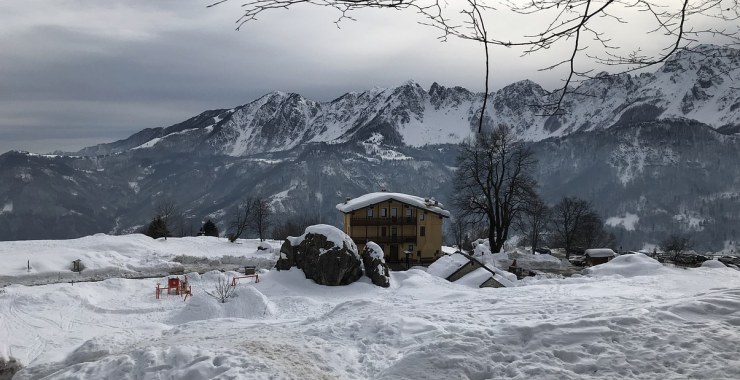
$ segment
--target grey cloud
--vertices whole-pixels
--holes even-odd
[[[464,41],[438,42],[433,31],[415,23],[413,18],[386,18],[386,13],[379,12],[358,14],[360,21],[346,23],[338,30],[332,22],[337,15],[302,9],[274,13],[246,26],[239,33],[233,30],[238,7],[205,9],[205,4],[141,0],[98,3],[81,1],[61,3],[35,0],[50,10],[66,10],[64,21],[46,20],[39,13],[18,11],[24,4],[3,6],[14,7],[7,15],[32,17],[26,24],[16,25],[10,34],[0,35],[0,48],[6,57],[0,69],[0,151],[21,148],[12,141],[57,140],[68,147],[75,138],[83,141],[108,136],[110,141],[145,127],[167,126],[209,109],[230,107],[246,103],[272,90],[296,92],[317,100],[332,100],[347,91],[398,85],[409,78],[428,86],[435,80],[445,85],[461,85],[476,91],[482,90],[483,64],[480,47]],[[493,74],[492,89],[531,75],[516,66],[504,69],[498,64]],[[502,50],[495,58],[503,60],[516,54]],[[98,25],[107,18],[118,17],[109,27]],[[87,17],[74,20],[75,10]],[[110,12],[115,6],[121,9],[120,14]]]

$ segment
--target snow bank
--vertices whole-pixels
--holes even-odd
[[[727,268],[727,266],[723,263],[717,260],[707,260],[702,263],[701,267],[708,268]]]
[[[194,293],[187,301],[175,294],[154,299],[154,283],[166,281],[166,277],[140,280],[112,279],[98,282],[36,286],[11,285],[0,290],[0,356],[16,356],[26,367],[13,380],[104,379],[130,378],[151,379],[187,378],[288,379],[484,379],[495,378],[530,379],[672,379],[685,378],[740,379],[740,360],[737,343],[740,339],[740,276],[736,270],[698,269],[684,270],[658,269],[655,261],[638,254],[617,257],[609,263],[592,268],[595,274],[561,279],[529,279],[515,287],[485,290],[456,285],[418,269],[391,273],[392,287],[380,289],[364,278],[348,286],[327,288],[307,280],[300,269],[262,273],[260,283],[238,283],[236,297],[221,305],[204,293],[214,279],[231,273],[189,274]],[[464,279],[472,281],[480,269]]]
[[[253,265],[253,261],[266,262],[275,262],[274,254],[258,249],[258,240],[239,240],[234,244],[225,239],[207,236],[160,239],[155,239],[139,234],[116,236],[101,234],[76,239],[62,240],[10,241],[0,243],[0,259],[5,264],[0,267],[0,284],[9,283],[37,284],[61,281],[99,279],[128,276],[159,275],[183,270],[185,265],[207,266],[234,265]],[[81,273],[72,273],[72,261],[80,259],[85,268]],[[263,245],[275,246],[279,242],[264,242]]]
[[[263,294],[255,287],[248,284],[238,284],[234,289],[234,294],[224,304],[214,297],[218,295],[216,288],[221,280],[230,286],[232,278],[240,275],[234,272],[221,273],[216,270],[205,274],[195,281],[191,280],[191,284],[197,291],[194,295],[178,313],[169,321],[175,325],[198,320],[205,320],[217,318],[233,318],[266,319],[273,318],[277,312],[277,307]]]
[[[619,275],[627,277],[653,275],[661,272],[667,270],[661,263],[641,253],[632,254],[619,256],[606,263],[585,269],[583,272],[591,276],[598,276]]]

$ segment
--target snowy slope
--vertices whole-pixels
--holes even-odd
[[[453,284],[419,270],[391,273],[391,288],[378,288],[365,279],[345,287],[324,287],[307,280],[299,270],[262,273],[260,283],[243,282],[236,286],[236,296],[223,305],[207,295],[219,278],[233,277],[234,273],[189,274],[194,295],[186,301],[175,295],[154,299],[154,283],[165,279],[109,279],[101,282],[5,287],[0,294],[0,356],[17,358],[27,367],[13,379],[189,378],[282,379],[411,379],[489,378],[628,379],[738,378],[740,374],[740,331],[740,272],[726,268],[671,269],[653,266],[640,256],[630,262],[605,263],[595,275],[558,279],[529,279],[523,286],[495,289],[479,289]],[[639,275],[630,275],[633,268],[648,265]]]

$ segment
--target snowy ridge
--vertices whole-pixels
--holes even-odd
[[[457,144],[477,130],[483,94],[471,92],[461,87],[444,87],[434,82],[428,90],[411,80],[396,87],[373,89],[361,92],[349,92],[330,102],[320,102],[308,99],[298,94],[278,91],[267,94],[252,102],[232,109],[209,111],[167,129],[145,130],[121,142],[107,144],[119,148],[138,142],[129,149],[150,148],[158,144],[162,138],[193,129],[212,128],[199,138],[215,153],[239,157],[262,153],[286,151],[308,143],[322,143],[333,144],[365,141],[375,134],[380,134],[388,145],[418,147],[437,144]],[[546,117],[539,105],[552,103],[560,97],[558,92],[551,92],[529,80],[518,81],[490,94],[485,121],[487,128],[500,124],[509,124],[522,140],[539,141],[552,137],[560,137],[581,131],[602,130],[619,124],[668,118],[683,118],[695,120],[716,128],[737,128],[740,124],[740,50],[703,45],[694,52],[681,52],[675,55],[656,72],[637,75],[626,74],[611,76],[604,74],[583,82],[577,89],[577,95],[569,95],[564,100],[565,114]],[[100,147],[82,150],[86,152],[109,151],[110,147]],[[630,181],[630,174],[625,172],[625,180]]]

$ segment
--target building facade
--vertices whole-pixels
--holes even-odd
[[[361,251],[367,242],[371,241],[381,246],[384,252],[386,261],[390,263],[410,262],[417,263],[428,263],[437,259],[441,254],[443,220],[451,215],[440,203],[430,198],[425,198],[399,193],[378,192],[364,195],[337,205],[337,209],[344,213],[344,232],[349,235]]]

